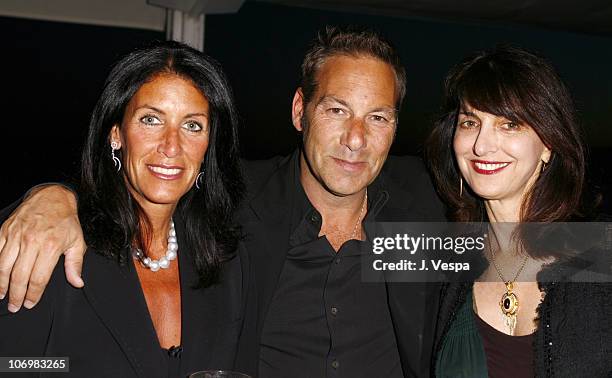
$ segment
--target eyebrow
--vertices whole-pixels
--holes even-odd
[[[346,107],[350,108],[349,104],[345,101],[341,99],[337,98],[333,96],[328,95],[323,97],[317,102],[317,106],[325,102],[336,102]],[[394,114],[394,115],[398,113],[398,110],[392,107],[388,107],[384,106],[372,110],[369,112],[390,112]]]
[[[462,110],[459,111],[459,114],[462,114],[468,116],[476,117],[476,116],[473,112],[467,111],[462,109]]]
[[[394,108],[390,107],[381,107],[373,110],[370,112],[389,112],[394,114],[394,115],[398,113],[398,110]]]
[[[194,117],[197,116],[201,116],[207,118],[208,118],[208,114],[206,113],[191,113],[187,114],[184,118]]]
[[[165,112],[160,109],[157,108],[146,104],[134,109],[136,110],[145,109],[149,109],[162,114],[165,114]]]
[[[146,104],[135,109],[137,110],[144,109],[148,109],[152,110],[161,114],[165,114],[165,112],[155,107]],[[198,116],[202,116],[206,118],[208,118],[208,114],[206,113],[190,113],[186,115],[182,118],[186,118]]]
[[[319,105],[325,102],[336,102],[344,106],[349,107],[348,103],[345,101],[341,99],[337,98],[333,96],[328,95],[323,97],[317,102],[317,105]]]

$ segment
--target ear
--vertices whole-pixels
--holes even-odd
[[[551,158],[552,152],[546,145],[541,155],[540,159],[544,164],[548,164]]]
[[[301,121],[305,111],[304,106],[304,99],[302,89],[298,88],[295,93],[292,104],[292,121],[295,129],[299,131],[303,131],[303,126]]]
[[[118,125],[114,125],[111,129],[109,136],[109,143],[116,142],[118,145],[120,150],[122,144],[120,132]]]

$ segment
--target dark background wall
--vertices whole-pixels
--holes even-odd
[[[0,91],[1,137],[3,167],[0,171],[0,206],[4,206],[17,198],[31,186],[42,182],[64,180],[75,175],[79,166],[81,147],[85,138],[90,115],[101,91],[103,83],[113,63],[136,46],[150,40],[165,38],[163,33],[140,30],[0,17],[0,35],[2,39],[0,65],[2,78]]]
[[[503,42],[512,43],[537,51],[550,58],[571,88],[576,100],[591,149],[590,177],[604,192],[612,188],[612,126],[612,77],[608,74],[612,63],[612,36],[590,35],[507,25],[451,23],[322,11],[247,2],[238,14],[206,16],[205,50],[223,64],[232,83],[243,122],[241,133],[243,156],[254,159],[289,153],[296,146],[297,138],[290,121],[290,103],[298,81],[300,63],[309,41],[325,24],[354,24],[371,26],[386,35],[397,47],[408,72],[407,96],[400,114],[400,124],[392,154],[419,154],[438,106],[442,79],[451,66],[473,51],[490,47]],[[0,100],[3,116],[2,139],[7,163],[0,174],[1,190],[0,205],[7,204],[33,184],[50,180],[62,180],[76,172],[82,142],[90,113],[112,64],[119,56],[147,40],[164,38],[162,33],[130,29],[0,18],[0,35],[4,36],[2,64],[4,77]]]

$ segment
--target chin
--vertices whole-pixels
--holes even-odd
[[[181,198],[185,193],[183,192],[171,192],[163,191],[165,192],[149,193],[143,193],[146,200],[152,203],[159,204],[176,204]]]
[[[479,190],[473,190],[474,193],[478,196],[485,200],[498,200],[504,198],[503,194],[499,191],[495,190],[483,190],[477,191]]]
[[[346,196],[354,194],[362,190],[367,186],[367,182],[363,182],[363,180],[357,180],[346,179],[342,180],[329,180],[325,182],[328,189],[334,194],[342,196]]]

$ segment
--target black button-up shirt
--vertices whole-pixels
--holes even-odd
[[[292,208],[292,228],[287,255],[274,296],[265,319],[261,341],[259,377],[403,377],[389,309],[385,284],[362,282],[361,275],[362,241],[348,240],[336,253],[325,236],[318,237],[321,226],[321,215],[311,206],[298,180],[296,187],[297,195]],[[387,192],[368,192],[371,201],[366,220],[373,219],[386,202]]]

